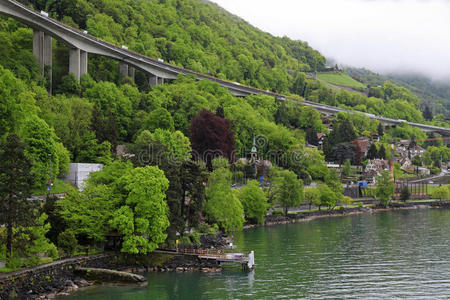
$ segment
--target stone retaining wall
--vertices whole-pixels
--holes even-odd
[[[44,294],[54,293],[65,290],[67,286],[72,285],[76,277],[73,272],[76,267],[91,267],[102,266],[110,264],[111,258],[109,255],[96,255],[92,256],[86,256],[63,260],[40,266],[33,268],[22,270],[9,274],[3,274],[0,278],[0,299],[35,299]]]
[[[166,251],[156,251],[148,255],[142,255],[138,256],[121,254],[105,254],[89,256],[85,256],[58,261],[48,264],[7,274],[0,275],[0,299],[42,299],[42,295],[64,293],[76,284],[83,280],[76,275],[75,270],[81,268],[97,268],[117,270],[123,270],[131,272],[160,271],[216,271],[221,269],[214,262],[200,259],[197,255],[182,254]]]
[[[304,221],[318,218],[349,215],[360,213],[374,212],[379,211],[401,209],[412,209],[420,207],[441,208],[450,208],[450,203],[446,202],[432,201],[434,202],[420,202],[398,203],[392,203],[389,207],[379,206],[368,208],[363,207],[363,208],[358,207],[354,208],[342,208],[338,210],[332,210],[330,211],[325,209],[321,211],[307,212],[300,212],[295,214],[281,215],[272,215],[266,216],[264,224],[253,225],[249,224],[244,227],[249,228],[258,226],[263,225],[269,225],[284,224]]]

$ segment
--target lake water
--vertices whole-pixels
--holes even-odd
[[[112,287],[108,286],[92,287],[69,296],[57,298],[62,300],[77,299],[89,300],[106,299],[110,300],[177,299],[296,299],[300,298],[315,299],[429,299],[450,298],[450,210],[419,209],[415,210],[385,212],[315,220],[310,222],[257,228],[245,231],[235,236],[235,242],[242,251],[255,250],[256,268],[252,273],[242,272],[238,269],[215,274],[191,273],[152,273],[147,275],[149,283],[147,287]]]

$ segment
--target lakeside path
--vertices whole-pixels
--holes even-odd
[[[321,218],[338,217],[368,213],[373,213],[385,211],[404,210],[408,210],[425,208],[448,209],[450,208],[450,202],[432,201],[428,201],[426,202],[411,202],[401,203],[397,202],[391,203],[388,207],[380,206],[359,208],[361,207],[331,210],[312,211],[293,213],[287,215],[273,215],[267,216],[264,223],[256,224],[248,224],[244,225],[244,229],[249,229],[262,226],[269,226],[310,221]]]
[[[95,255],[79,256],[71,258],[63,259],[33,267],[25,268],[13,272],[0,274],[0,285],[2,281],[6,280],[10,277],[17,276],[33,271],[43,270],[48,268],[52,268],[56,266],[69,264],[72,263],[74,264],[79,263],[83,261],[87,261],[104,257],[109,256],[106,254],[97,254]]]

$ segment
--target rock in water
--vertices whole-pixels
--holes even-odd
[[[140,275],[135,274],[131,273],[118,271],[114,270],[93,268],[75,268],[75,274],[89,281],[93,281],[99,283],[104,283],[135,284],[139,284],[141,285],[147,283],[146,278]]]

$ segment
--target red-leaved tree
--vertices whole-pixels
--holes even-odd
[[[226,157],[232,163],[234,159],[235,141],[233,133],[230,128],[230,122],[220,117],[215,115],[210,110],[203,109],[200,114],[192,119],[190,131],[191,135],[191,145],[194,153],[194,157],[196,156],[206,162],[208,168],[211,169],[211,160],[219,156]]]

